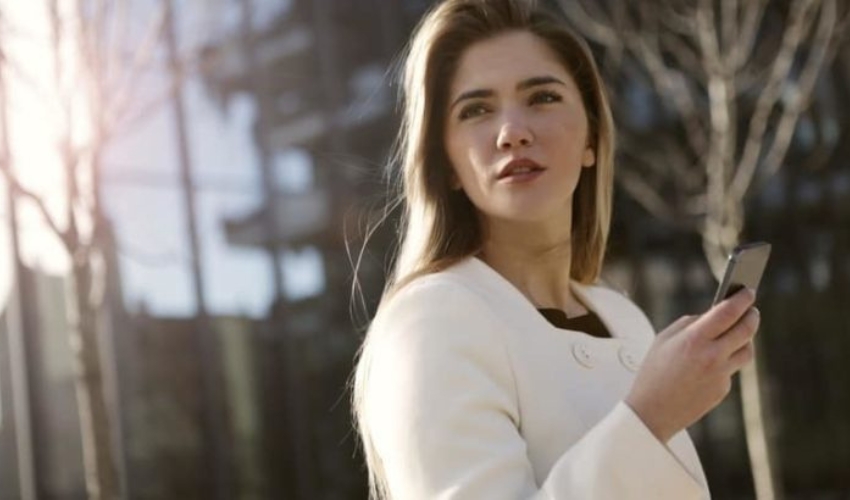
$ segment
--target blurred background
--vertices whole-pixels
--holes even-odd
[[[369,222],[380,216],[386,193],[383,174],[398,122],[393,67],[413,27],[432,2],[417,0],[0,0],[0,476],[0,499],[345,499],[366,498],[365,472],[350,417],[347,385],[367,320],[376,307],[395,231],[393,214],[363,245]],[[759,298],[762,320],[756,374],[691,430],[716,499],[849,499],[850,491],[850,281],[850,45],[844,0],[626,2],[565,0],[560,3],[574,28],[589,41],[608,84],[619,133],[615,219],[604,280],[641,304],[659,330],[680,314],[699,313],[709,305],[725,255],[737,242],[766,240],[774,247]]]

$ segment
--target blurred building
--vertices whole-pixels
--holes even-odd
[[[33,444],[33,460],[36,471],[38,498],[81,498],[85,493],[82,464],[82,446],[74,380],[73,360],[67,334],[65,280],[25,268],[20,277],[28,297],[19,297],[14,290],[0,327],[0,397],[0,458],[1,466],[0,499],[19,499],[18,420],[15,415],[17,398],[28,398],[31,415],[29,423]],[[24,343],[26,360],[12,359],[11,336],[17,334]],[[14,373],[13,363],[25,368],[29,391],[28,395],[17,392],[13,382],[22,378],[22,373]],[[23,299],[28,303],[22,310],[25,317],[16,309]]]
[[[263,387],[259,390],[267,498],[355,498],[365,493],[365,481],[350,424],[349,396],[346,389],[359,339],[352,331],[349,310],[350,271],[345,226],[361,215],[370,199],[375,200],[397,123],[390,71],[391,61],[428,2],[370,2],[294,1],[274,19],[255,23],[251,3],[243,3],[241,28],[204,51],[205,80],[209,90],[224,106],[235,94],[248,94],[257,104],[258,113],[253,132],[266,182],[264,204],[252,214],[224,221],[228,240],[235,247],[264,248],[277,269],[281,252],[317,252],[321,263],[313,271],[324,275],[325,288],[319,297],[298,301],[280,292],[258,339],[257,362]],[[309,181],[295,188],[277,183],[288,169],[306,170]],[[365,275],[373,286],[382,279],[382,262],[372,263]],[[349,241],[356,255],[358,241]],[[359,228],[348,229],[355,239]]]

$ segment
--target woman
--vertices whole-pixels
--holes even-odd
[[[730,377],[752,358],[752,339],[759,322],[752,291],[743,291],[698,317],[683,317],[656,336],[644,314],[625,297],[597,285],[609,228],[613,170],[613,132],[610,112],[596,67],[585,45],[567,31],[561,19],[527,0],[448,0],[436,6],[420,23],[412,40],[404,69],[404,117],[399,146],[404,223],[395,269],[365,341],[355,376],[354,409],[364,446],[373,497],[400,499],[709,499],[704,473],[686,429],[720,402],[730,390]]]

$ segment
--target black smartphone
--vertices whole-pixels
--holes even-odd
[[[729,256],[723,278],[718,287],[712,305],[715,305],[745,287],[757,290],[768,261],[772,245],[764,242],[756,242],[741,245],[735,248]]]

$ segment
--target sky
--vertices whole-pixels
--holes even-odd
[[[178,158],[173,110],[167,101],[151,108],[145,119],[109,142],[103,161],[103,193],[106,212],[113,220],[119,245],[120,274],[126,306],[133,311],[143,306],[153,315],[172,317],[190,316],[196,311],[189,262],[190,253],[183,197],[178,181]],[[198,78],[189,77],[183,86],[189,125],[190,152],[197,186],[197,221],[202,251],[202,270],[208,309],[215,314],[239,314],[260,317],[266,312],[273,288],[270,258],[262,251],[227,246],[223,229],[224,220],[248,214],[262,204],[258,159],[250,134],[256,110],[250,96],[236,96],[224,110],[210,99]],[[6,27],[4,44],[17,69],[7,82],[11,103],[9,128],[16,171],[25,185],[43,194],[57,214],[64,208],[63,181],[55,144],[61,129],[61,107],[52,70],[47,18],[41,1],[0,0]],[[209,37],[217,37],[238,25],[238,11],[226,0],[189,0],[178,4],[182,50],[188,51]],[[64,252],[32,208],[23,205],[21,218],[24,261],[54,275],[67,272],[68,262]],[[281,257],[286,292],[292,299],[320,293],[324,286],[320,255],[313,248],[298,252],[285,251]],[[277,186],[288,192],[310,189],[312,182],[310,159],[298,154],[281,154],[275,161]],[[6,204],[4,197],[0,209],[4,222],[0,228],[0,304],[9,293],[12,273]],[[162,68],[153,68],[136,81],[136,103],[142,108],[162,93],[168,78]],[[128,38],[141,35],[151,14],[143,8],[132,13],[127,29]],[[287,2],[258,2],[258,20],[266,22]],[[72,127],[83,142],[88,127],[81,119]],[[74,88],[74,102],[83,106],[85,93]],[[67,49],[68,67],[73,64],[73,50]]]

